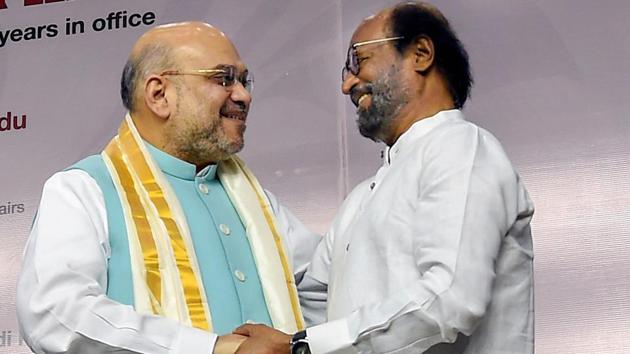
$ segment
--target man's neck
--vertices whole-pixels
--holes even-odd
[[[454,105],[451,99],[449,97],[448,99],[438,100],[432,103],[426,102],[426,103],[419,100],[415,102],[411,102],[404,107],[397,118],[395,118],[390,130],[391,134],[382,141],[389,146],[391,146],[415,123],[419,121],[433,116],[442,111],[453,109]]]

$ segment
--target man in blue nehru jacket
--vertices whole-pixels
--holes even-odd
[[[262,323],[291,334],[304,328],[296,287],[320,238],[308,232],[276,199],[261,188],[253,174],[235,154],[243,148],[253,77],[228,38],[219,30],[205,23],[190,22],[160,26],[149,31],[138,40],[123,71],[121,90],[124,105],[129,111],[115,136],[100,155],[92,156],[51,177],[45,184],[40,205],[25,252],[18,288],[18,313],[22,334],[32,350],[38,353],[99,353],[103,352],[174,353],[233,353],[244,338],[230,332],[244,322]]]
[[[445,17],[434,7],[425,3],[402,3],[365,19],[353,34],[344,71],[342,89],[357,108],[359,131],[366,137],[386,144],[383,165],[376,174],[357,186],[346,199],[299,286],[303,299],[303,309],[311,326],[305,331],[283,334],[261,325],[244,325],[235,332],[251,337],[239,349],[239,353],[401,353],[525,354],[534,352],[531,218],[534,208],[523,185],[498,141],[488,132],[465,120],[461,109],[468,97],[472,82],[467,54]],[[316,316],[322,307],[326,307],[326,316]]]

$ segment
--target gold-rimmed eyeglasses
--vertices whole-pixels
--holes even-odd
[[[232,87],[237,81],[241,83],[244,88],[250,93],[252,92],[253,88],[254,78],[252,73],[248,71],[243,72],[240,76],[237,73],[237,69],[232,66],[225,66],[220,68],[208,69],[180,70],[168,70],[164,71],[159,75],[194,75],[203,76],[209,79],[216,80],[217,83],[227,89]]]

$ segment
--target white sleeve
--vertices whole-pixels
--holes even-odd
[[[424,152],[422,163],[422,174],[417,182],[420,186],[418,196],[410,213],[404,216],[412,226],[414,241],[413,253],[419,273],[417,281],[409,284],[398,293],[380,301],[364,305],[345,317],[307,329],[307,333],[312,353],[391,352],[423,352],[439,342],[454,342],[459,332],[470,335],[486,313],[495,277],[495,265],[503,238],[515,218],[520,190],[517,177],[497,142],[476,130],[464,129],[446,142],[438,142]],[[431,222],[414,222],[418,220]]]
[[[303,315],[307,324],[310,325],[325,321],[327,292],[327,286],[306,274],[305,273],[310,264],[316,249],[322,240],[321,235],[311,232],[286,208],[281,205],[277,200],[274,195],[265,190],[277,220],[279,231],[288,246],[288,252],[290,253],[301,306]]]
[[[115,351],[147,353],[212,353],[217,336],[211,333],[179,324],[175,321],[161,317],[139,314],[130,306],[115,302],[106,296],[108,260],[110,253],[107,231],[107,218],[102,192],[94,180],[85,171],[72,170],[54,174],[45,184],[39,209],[24,254],[22,268],[18,284],[17,307],[21,332],[32,350],[37,353],[98,353]]]

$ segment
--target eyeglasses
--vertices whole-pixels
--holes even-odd
[[[347,78],[348,73],[351,73],[356,76],[359,72],[360,68],[360,62],[367,58],[360,59],[358,55],[357,48],[365,45],[381,43],[402,39],[404,38],[402,35],[397,37],[391,37],[371,40],[360,42],[355,43],[348,49],[346,62],[344,67],[342,70],[342,82]]]
[[[237,81],[241,83],[244,88],[250,93],[253,91],[254,78],[252,72],[246,71],[238,77],[237,74],[237,69],[232,66],[226,66],[221,68],[211,69],[183,70],[170,70],[164,71],[159,75],[194,75],[203,76],[209,79],[216,80],[217,83],[227,89],[235,85]]]

